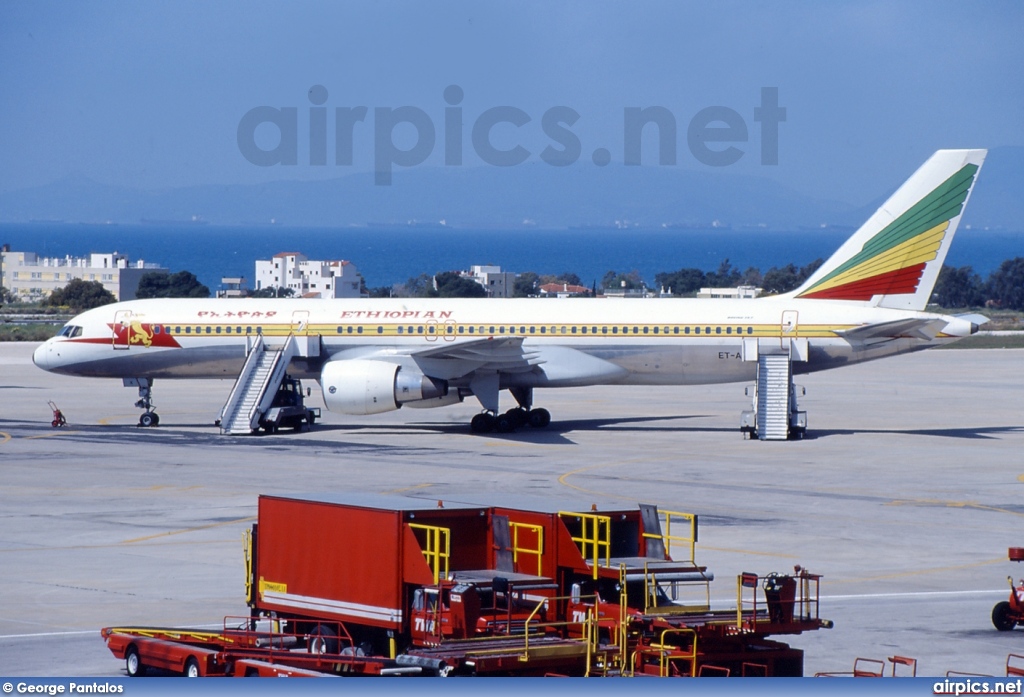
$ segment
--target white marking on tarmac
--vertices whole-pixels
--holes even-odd
[[[953,597],[966,595],[1007,594],[1006,588],[998,590],[973,590],[939,591],[903,592],[885,593],[838,595],[821,596],[821,601],[830,600],[853,600],[887,598],[939,597],[944,596]]]

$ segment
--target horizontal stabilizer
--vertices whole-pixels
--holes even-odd
[[[930,341],[945,327],[946,321],[942,319],[924,319],[910,318],[886,322],[870,324],[847,330],[841,330],[836,333],[852,343],[857,343],[872,340],[885,340],[901,338],[909,338]]]

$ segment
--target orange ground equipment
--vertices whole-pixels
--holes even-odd
[[[1024,624],[1024,578],[1015,585],[1012,577],[1008,577],[1010,588],[1009,600],[997,603],[992,610],[991,617],[992,623],[998,631],[1010,631],[1019,624]],[[1010,561],[1020,562],[1024,560],[1024,548],[1018,547],[1011,547],[1008,551],[1008,557]]]
[[[336,675],[595,676],[803,675],[803,652],[767,637],[831,627],[818,613],[818,576],[799,568],[791,575],[742,573],[737,579],[735,607],[712,607],[709,586],[714,575],[694,562],[697,517],[642,505],[637,509],[575,511],[515,508],[400,497],[325,494],[307,498],[260,496],[257,522],[245,537],[246,597],[251,617],[226,619],[221,631],[120,627],[101,631],[113,655],[125,660],[129,676],[149,668],[200,676]],[[681,550],[673,561],[672,545]]]
[[[67,421],[64,415],[53,401],[48,401],[48,404],[52,411],[52,417],[51,426],[55,428],[62,427],[67,425]]]

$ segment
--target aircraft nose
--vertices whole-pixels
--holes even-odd
[[[51,344],[48,340],[38,347],[34,352],[32,358],[34,364],[38,367],[45,370],[49,370],[50,364],[50,354]]]

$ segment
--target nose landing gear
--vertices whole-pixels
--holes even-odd
[[[148,378],[125,378],[122,383],[127,387],[136,386],[138,390],[139,399],[135,402],[135,406],[144,410],[144,413],[139,417],[139,427],[154,427],[159,425],[159,416],[155,411],[155,406],[152,400],[152,388],[153,380]]]

